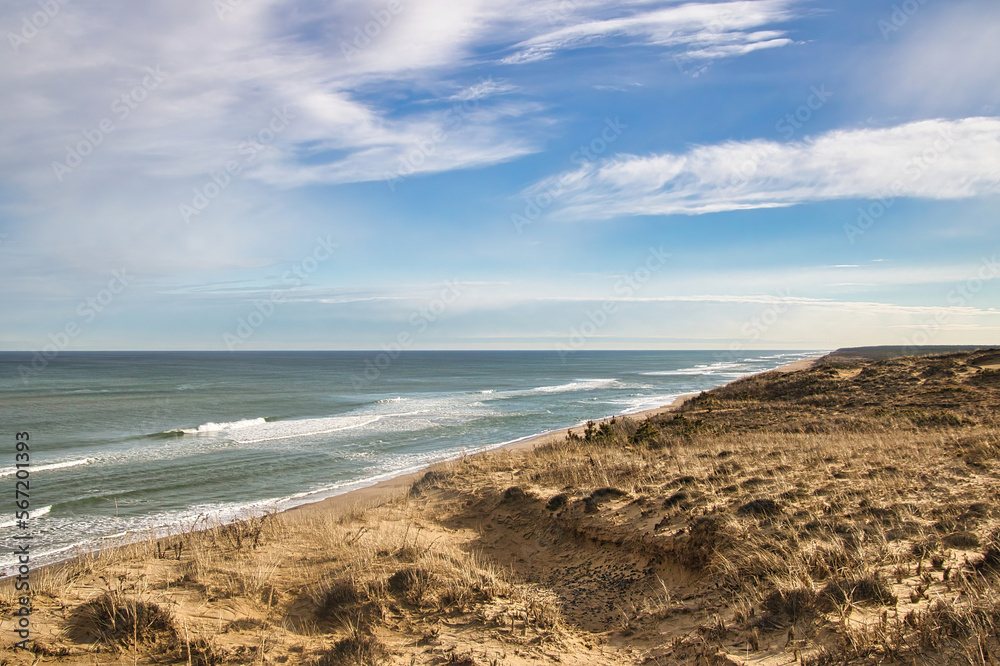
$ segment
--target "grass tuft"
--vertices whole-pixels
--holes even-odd
[[[117,591],[109,591],[73,609],[68,620],[72,632],[108,645],[120,647],[155,642],[173,643],[177,636],[173,615],[156,603],[131,597]]]

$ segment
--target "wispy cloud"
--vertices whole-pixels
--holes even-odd
[[[802,141],[785,143],[759,140],[696,147],[683,154],[623,155],[550,178],[528,189],[528,196],[544,191],[560,193],[557,199],[563,215],[575,218],[600,219],[632,215],[698,214],[746,209],[782,207],[808,202],[847,198],[917,197],[931,199],[958,199],[1000,193],[1000,118],[976,117],[959,120],[928,120],[889,128],[834,131]]]
[[[996,46],[1000,41],[1000,3],[975,0],[956,0],[948,3],[922,3],[918,13],[898,27],[889,20],[885,24],[892,28],[885,33],[886,47],[874,52],[874,60],[867,58],[857,64],[860,70],[859,83],[865,87],[864,94],[880,104],[883,110],[909,117],[915,112],[924,116],[961,114],[965,109],[974,109],[977,113],[994,114],[1000,107],[1000,50]]]
[[[597,43],[609,48],[635,42],[665,49],[677,46],[705,58],[730,56],[787,42],[769,26],[788,17],[796,0],[688,3],[632,1],[610,9],[604,3],[547,1],[470,0],[461,3],[439,0],[403,4],[400,12],[374,22],[386,3],[371,1],[312,4],[278,0],[231,4],[222,21],[211,3],[188,0],[128,12],[108,0],[97,0],[86,5],[68,5],[39,36],[16,52],[0,52],[0,87],[19,92],[21,103],[0,107],[0,174],[34,189],[53,184],[52,164],[112,113],[111,105],[140,81],[146,67],[162,67],[166,79],[106,139],[88,162],[101,162],[105,170],[161,178],[199,177],[233,154],[245,137],[259,132],[274,106],[288,107],[297,117],[280,139],[244,170],[244,176],[283,186],[382,180],[415,145],[446,133],[447,139],[412,171],[431,173],[497,164],[540,150],[550,119],[543,117],[544,105],[492,100],[515,89],[510,81],[483,79],[450,96],[435,97],[445,80],[460,80],[485,62],[478,52],[511,49],[510,34],[533,35],[512,48],[519,54],[542,54]],[[399,110],[377,93],[387,88],[444,103],[475,103],[484,111],[457,124],[442,111],[435,117],[422,109]],[[0,25],[18,26],[20,13],[0,10]]]
[[[450,101],[457,101],[461,102],[470,101],[475,101],[497,95],[507,94],[517,89],[508,82],[495,80],[491,78],[487,78],[447,98]]]
[[[783,46],[792,43],[781,30],[758,30],[793,18],[792,6],[797,3],[793,0],[757,0],[713,3],[697,2],[636,12],[631,14],[598,20],[586,20],[573,23],[520,42],[513,47],[514,52],[500,61],[505,64],[523,64],[548,59],[558,52],[590,46],[604,46],[617,39],[627,44],[638,44],[673,49],[689,57],[710,59],[742,55],[756,50]]]

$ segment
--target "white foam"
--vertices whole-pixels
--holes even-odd
[[[79,466],[88,464],[92,462],[91,458],[80,459],[55,463],[33,466],[25,469],[32,474],[40,472]],[[0,472],[0,477],[14,476],[17,472],[17,468],[10,468]]]
[[[522,389],[496,388],[458,392],[421,392],[398,397],[389,396],[346,413],[280,421],[252,418],[229,422],[209,422],[198,427],[173,432],[186,436],[161,439],[130,448],[101,452],[98,461],[120,463],[187,456],[240,446],[264,451],[292,449],[327,452],[333,457],[358,458],[359,464],[345,467],[354,478],[314,485],[309,483],[279,491],[291,494],[267,500],[199,505],[162,513],[119,517],[66,515],[48,516],[38,523],[52,538],[51,558],[71,556],[65,551],[107,547],[109,541],[128,541],[193,529],[203,523],[228,522],[276,508],[285,509],[317,501],[408,472],[420,470],[437,461],[456,458],[467,453],[500,447],[539,436],[535,434],[486,445],[476,429],[463,427],[460,435],[443,434],[430,444],[432,432],[418,438],[421,447],[442,447],[418,452],[398,444],[410,438],[395,439],[394,434],[468,423],[496,414],[511,419],[553,412],[545,407],[593,398],[598,403],[586,411],[618,410],[615,414],[628,414],[667,404],[680,394],[725,381],[728,376],[739,375],[762,366],[779,366],[784,358],[817,356],[812,352],[726,363],[707,363],[692,368],[644,373],[651,375],[710,375],[688,381],[627,381],[620,379],[554,379],[567,383],[531,388],[538,380]],[[497,401],[512,397],[528,398],[532,405],[523,412],[496,411]],[[92,462],[87,459],[36,467],[32,471]],[[50,507],[43,507],[31,517],[44,516]],[[307,438],[336,432],[327,440]],[[277,446],[255,443],[288,440]],[[14,524],[3,523],[9,535]],[[489,426],[507,429],[506,422]],[[654,395],[664,389],[675,393]],[[551,423],[570,419],[559,417]]]
[[[254,418],[235,421],[218,423],[212,422],[200,425],[196,428],[181,429],[180,432],[187,434],[200,434],[222,432],[228,432],[258,426],[266,423],[266,419],[262,418]]]
[[[482,403],[471,403],[467,397],[453,395],[445,397],[410,398],[398,397],[381,399],[369,406],[344,415],[273,421],[268,421],[263,418],[249,419],[226,423],[207,423],[195,428],[169,431],[191,435],[218,434],[237,444],[246,445],[323,435],[347,431],[369,429],[375,432],[405,432],[435,427],[444,421],[465,420],[496,413],[484,412]],[[394,411],[393,406],[403,403],[411,408],[407,411]],[[433,420],[427,419],[428,415],[433,415]]]
[[[626,407],[619,413],[623,415],[628,415],[653,409],[657,409],[670,404],[685,393],[674,393],[669,394],[642,396],[634,396],[618,401],[614,401],[613,404],[620,404]]]
[[[51,510],[51,505],[35,509],[29,509],[30,518],[26,520],[29,520],[37,518],[47,515]],[[5,528],[13,527],[17,524],[17,520],[11,520],[0,523],[0,529]]]
[[[643,372],[641,374],[649,376],[687,376],[710,375],[721,374],[721,371],[737,368],[744,364],[733,362],[718,362],[711,364],[703,364],[688,368],[684,368],[672,370]]]
[[[367,417],[332,417],[272,422],[266,422],[255,427],[244,428],[238,435],[234,435],[233,439],[239,444],[249,444],[320,435],[365,427],[381,421],[384,416],[376,415]]]
[[[609,388],[617,384],[618,379],[580,379],[568,383],[559,385],[538,387],[532,390],[533,392],[550,393],[570,392],[574,391],[595,390],[605,388]]]

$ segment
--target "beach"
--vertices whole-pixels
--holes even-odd
[[[349,511],[357,507],[372,506],[407,493],[414,482],[420,479],[432,467],[428,467],[415,472],[399,475],[367,487],[361,488],[314,503],[291,509],[295,511],[342,512]],[[505,445],[503,449],[513,452],[529,451],[539,446],[560,442],[570,433],[581,435],[585,431],[585,426],[574,426],[557,430]],[[655,408],[628,414],[628,418],[641,420],[675,411],[688,400],[699,394],[689,393],[678,397],[668,404]],[[785,373],[808,369],[821,359],[822,354],[814,357],[797,360],[769,371]],[[597,423],[616,417],[595,418]]]
[[[287,512],[129,545],[34,573],[33,655],[4,648],[9,663],[102,663],[481,664],[574,663],[859,663],[889,658],[951,660],[991,645],[999,590],[994,577],[996,508],[984,500],[1000,490],[993,409],[1000,392],[995,376],[1000,351],[875,360],[833,355],[743,379],[642,414],[612,418],[444,463]],[[7,589],[3,598],[14,610],[16,597]]]
[[[708,352],[582,352],[564,357],[554,352],[424,352],[405,354],[374,374],[366,364],[376,357],[362,352],[176,353],[67,354],[54,360],[26,391],[16,376],[19,356],[0,353],[0,396],[10,411],[11,424],[32,436],[30,517],[38,536],[34,561],[39,565],[116,544],[294,508],[422,469],[430,464],[522,441],[540,433],[617,414],[640,412],[666,404],[677,396],[707,390],[738,377],[769,369],[803,356],[794,352],[750,352],[727,354]],[[9,573],[18,563],[11,553],[19,530],[13,515],[0,522],[0,574]],[[7,477],[17,472],[9,463],[0,475]]]

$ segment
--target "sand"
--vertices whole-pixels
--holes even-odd
[[[744,379],[592,430],[566,429],[446,463],[285,513],[112,549],[36,573],[31,623],[36,653],[14,652],[12,610],[18,602],[8,583],[0,600],[0,661],[11,664],[335,664],[478,666],[712,664],[991,663],[981,655],[1000,654],[1000,510],[988,499],[1000,495],[1000,375],[997,349],[920,358],[850,359],[814,366],[808,361]]]
[[[373,507],[407,494],[414,483],[429,471],[448,463],[446,462],[433,464],[414,472],[399,475],[379,482],[373,485],[357,489],[313,503],[289,509],[294,512],[345,514],[360,508]],[[569,433],[582,435],[586,426],[575,426],[560,429],[535,436],[501,447],[513,453],[528,451],[540,446],[564,440]],[[699,393],[694,392],[676,397],[671,403],[659,407],[628,414],[628,418],[640,420],[674,411]],[[775,369],[771,372],[789,373],[807,369],[814,366],[823,356],[817,356],[790,363]],[[595,419],[594,423],[600,423],[617,417],[611,416],[603,419]],[[490,449],[474,456],[499,450]]]

